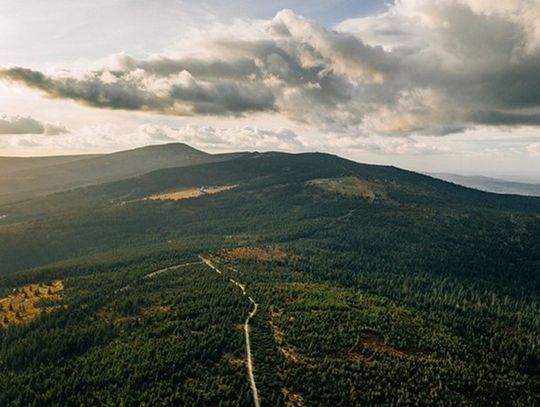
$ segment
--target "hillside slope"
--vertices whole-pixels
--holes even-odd
[[[371,165],[354,162],[333,155],[317,153],[292,154],[272,152],[243,154],[232,159],[197,165],[156,170],[140,176],[119,181],[74,190],[67,193],[43,198],[37,206],[33,201],[18,206],[37,207],[44,211],[50,203],[54,208],[118,204],[122,202],[137,201],[158,193],[173,191],[179,188],[232,184],[238,184],[245,189],[258,188],[270,188],[282,185],[298,185],[307,186],[308,181],[336,177],[357,177],[384,189],[385,204],[418,205],[447,208],[451,207],[486,208],[502,209],[522,211],[537,211],[540,207],[540,199],[533,197],[502,195],[485,192],[461,186],[428,176],[390,166]]]
[[[35,157],[0,157],[0,176],[4,176],[8,174],[20,171],[29,170],[72,162],[99,157],[99,155],[70,155],[66,156],[57,156]]]
[[[226,160],[236,157],[237,154],[222,154],[214,155],[208,154],[181,143],[170,144],[146,147],[115,153],[56,163],[53,159],[43,161],[52,163],[52,165],[42,165],[36,168],[29,168],[0,175],[0,202],[8,202],[68,189],[81,186],[129,178],[162,168],[177,167]]]
[[[537,228],[540,198],[497,195],[466,188],[426,176],[392,167],[360,164],[334,156],[323,154],[252,153],[232,160],[179,168],[162,169],[135,178],[78,189],[16,204],[0,206],[0,211],[5,217],[0,224],[0,238],[6,243],[0,247],[0,255],[4,260],[1,268],[10,269],[32,266],[96,251],[162,242],[181,236],[225,235],[247,233],[257,236],[277,235],[281,239],[296,236],[298,230],[331,231],[337,237],[344,227],[353,228],[355,237],[357,222],[383,222],[380,226],[384,233],[402,226],[411,240],[398,245],[424,244],[436,251],[437,240],[446,245],[451,242],[456,249],[469,251],[476,235],[487,232],[489,239],[482,238],[487,250],[494,241],[524,251],[524,245],[534,244],[538,239],[525,230]],[[149,200],[151,196],[203,186],[210,187],[236,186],[223,188],[224,192],[179,201]],[[351,179],[359,180],[352,185],[359,190],[357,194],[342,193],[335,187]],[[384,236],[385,241],[394,240],[396,235]],[[33,252],[33,257],[21,256],[25,252]],[[448,262],[456,255],[448,251]],[[442,257],[435,268],[444,263]]]
[[[42,300],[45,313],[24,325],[25,309],[5,310],[7,327],[0,334],[0,405],[110,404],[252,405],[241,329],[254,301],[259,307],[249,323],[254,375],[262,405],[281,406],[295,405],[332,406],[369,405],[540,405],[540,198],[494,195],[392,167],[365,165],[324,154],[251,153],[227,161],[158,170],[134,178],[72,190],[0,207],[0,281],[0,301],[8,302],[12,293],[31,297],[26,287],[45,287],[58,280],[65,286],[61,298]],[[201,262],[201,256],[219,269],[219,273]]]

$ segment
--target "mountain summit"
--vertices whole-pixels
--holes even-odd
[[[87,185],[118,180],[132,177],[162,168],[179,167],[226,160],[234,158],[239,154],[221,154],[213,155],[201,151],[182,143],[173,143],[143,147],[131,150],[96,156],[67,157],[65,161],[39,158],[29,158],[25,160],[26,169],[11,172],[0,175],[0,202],[13,201]],[[34,164],[38,168],[31,168]]]

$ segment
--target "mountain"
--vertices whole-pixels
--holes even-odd
[[[430,175],[437,178],[460,185],[485,191],[494,193],[503,194],[525,195],[532,196],[540,196],[540,184],[514,182],[500,179],[481,176],[467,176],[445,173],[431,173]]]
[[[195,164],[226,160],[236,157],[238,154],[222,154],[214,155],[208,154],[181,143],[170,144],[138,148],[133,150],[97,156],[89,156],[43,159],[33,159],[26,164],[26,168],[11,171],[0,175],[0,202],[8,202],[82,186],[127,178],[143,174],[150,171],[162,168],[187,166]],[[24,164],[17,164],[22,160],[26,163],[26,159],[6,159],[5,167],[14,164],[16,168],[21,168]]]
[[[539,405],[540,393],[540,198],[487,193],[394,167],[362,164],[321,153],[291,154],[271,152],[232,155],[223,160],[155,170],[126,179],[73,189],[0,206],[0,367],[0,405],[156,404],[249,406],[257,393],[262,405]],[[249,358],[246,337],[250,339]]]
[[[426,238],[444,225],[448,228],[437,237],[445,239],[454,233],[465,236],[478,234],[477,221],[491,221],[498,225],[503,220],[515,224],[509,217],[518,216],[533,220],[540,209],[540,199],[535,198],[493,194],[463,187],[427,176],[393,167],[361,164],[328,154],[252,153],[226,156],[229,160],[153,171],[137,177],[72,190],[18,203],[0,206],[0,213],[5,216],[4,244],[0,249],[4,269],[9,269],[11,261],[23,268],[69,257],[79,256],[90,252],[163,242],[179,236],[194,237],[214,233],[225,235],[242,230],[256,230],[255,236],[273,235],[276,225],[282,225],[285,235],[314,221],[325,229],[343,225],[341,221],[355,215],[368,218],[376,209],[392,214],[384,228],[393,228],[397,219],[408,224],[412,231],[419,228],[415,221],[425,221],[425,227],[436,219],[444,219],[442,224],[435,223],[423,234],[414,233],[424,244]],[[204,186],[235,187],[221,193],[177,201],[147,199],[180,190],[199,189]],[[464,251],[469,249],[465,240],[459,245]],[[47,239],[52,239],[58,246],[47,244]],[[22,256],[26,252],[34,253],[32,257]],[[374,219],[363,219],[368,223]]]
[[[80,160],[95,158],[100,155],[72,155],[70,156],[61,156],[39,157],[0,157],[0,172],[1,176],[19,171],[35,169],[50,166],[68,163]]]

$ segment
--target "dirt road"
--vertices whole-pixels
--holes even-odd
[[[255,380],[252,358],[249,323],[256,313],[258,309],[258,305],[252,297],[247,295],[245,285],[231,278],[228,280],[237,286],[241,289],[243,295],[247,296],[253,307],[250,313],[247,317],[244,324],[244,332],[246,348],[246,358],[249,381],[252,392],[254,407],[260,407],[260,401]],[[208,258],[200,257],[201,261],[210,268],[219,274],[224,274]]]

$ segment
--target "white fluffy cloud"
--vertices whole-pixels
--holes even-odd
[[[228,27],[218,26],[191,36],[181,51],[139,59],[120,54],[111,63],[80,73],[67,71],[46,73],[22,67],[0,69],[0,78],[38,90],[53,98],[71,99],[92,107],[141,111],[178,116],[244,116],[264,112],[311,126],[319,130],[363,137],[374,135],[448,134],[481,125],[502,126],[540,125],[540,36],[540,3],[536,0],[512,0],[501,2],[482,0],[399,0],[383,14],[344,21],[332,32],[288,10],[281,11],[271,20],[236,23]],[[253,144],[268,136],[252,131]],[[219,138],[214,132],[209,137]]]
[[[252,151],[256,150],[265,151],[269,150],[290,151],[296,151],[304,149],[304,145],[297,134],[288,129],[268,129],[253,127],[230,127],[204,126],[191,124],[175,127],[147,123],[138,126],[130,131],[113,124],[103,124],[95,126],[86,126],[73,132],[60,135],[56,137],[44,137],[40,135],[18,134],[3,138],[0,142],[6,147],[39,147],[44,151],[60,151],[69,152],[73,151],[96,152],[122,150],[152,144],[175,143],[182,142],[207,151],[214,152],[244,150]]]
[[[0,115],[0,135],[27,134],[33,134],[56,135],[68,133],[69,131],[66,127],[58,123],[57,124],[45,123],[31,117]]]
[[[527,153],[534,157],[540,157],[540,143],[532,143],[526,147]]]
[[[258,150],[256,149],[267,150],[294,151],[304,147],[297,134],[290,130],[284,128],[275,130],[250,127],[233,128],[227,127],[227,128],[211,126],[188,125],[181,127],[177,127],[159,126],[150,124],[146,124],[139,127],[137,131],[138,133],[147,135],[157,142],[163,141],[170,142],[174,141],[185,143],[214,151],[235,149]]]

